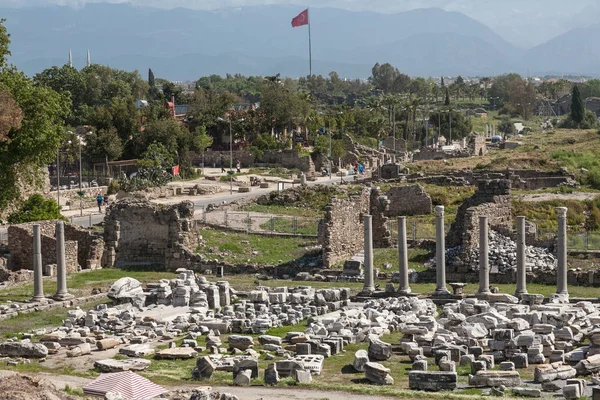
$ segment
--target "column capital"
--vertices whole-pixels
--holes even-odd
[[[437,217],[443,217],[444,215],[444,206],[443,206],[440,205],[435,207],[435,212]]]
[[[566,218],[568,209],[567,207],[556,207],[556,211],[558,216],[558,218]]]

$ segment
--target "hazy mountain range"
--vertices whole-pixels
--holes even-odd
[[[151,67],[157,76],[175,80],[194,79],[207,74],[237,73],[267,75],[279,73],[290,76],[308,75],[308,27],[292,28],[289,22],[303,7],[295,5],[250,6],[218,10],[161,9],[124,4],[93,3],[79,8],[57,6],[18,8],[0,8],[0,16],[7,19],[6,25],[12,36],[12,63],[31,75],[53,65],[61,65],[67,62],[69,49],[73,50],[74,64],[78,68],[85,65],[87,49],[91,50],[92,62],[128,70],[137,69],[144,73]],[[313,73],[326,74],[333,70],[346,77],[368,77],[374,62],[390,62],[407,74],[421,76],[457,75],[480,76],[513,72],[536,74],[556,73],[595,74],[600,56],[600,44],[597,40],[600,24],[590,25],[568,31],[540,45],[527,49],[516,46],[480,22],[460,12],[450,12],[437,8],[421,9],[385,14],[365,11],[359,12],[330,8],[311,8],[311,24],[313,59]],[[449,4],[458,7],[463,0],[451,0]]]

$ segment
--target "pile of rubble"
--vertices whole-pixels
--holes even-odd
[[[510,238],[495,231],[491,230],[489,234],[489,264],[491,273],[506,273],[510,271],[516,271],[517,265],[516,255],[517,253],[517,243]],[[539,272],[546,271],[552,271],[556,269],[556,257],[546,248],[531,246],[526,246],[526,270]],[[446,249],[446,259],[449,267],[465,265],[464,264],[462,247],[459,246]],[[471,261],[468,266],[470,271],[479,271],[479,248],[475,247],[471,249],[468,257]],[[425,263],[425,267],[436,269],[435,257]]]
[[[577,398],[584,395],[587,385],[583,379],[574,379],[578,376],[598,374],[600,368],[600,310],[590,302],[579,302],[575,304],[539,304],[535,305],[499,303],[493,304],[473,298],[445,305],[437,322],[429,313],[415,314],[405,323],[397,327],[404,335],[399,347],[413,360],[412,370],[409,374],[409,385],[411,389],[424,390],[451,390],[457,387],[456,365],[471,367],[468,383],[471,387],[513,388],[513,394],[540,397],[541,391],[554,392],[561,391],[566,398]],[[367,359],[361,350],[355,354],[355,368],[366,364],[368,379],[381,383],[389,379],[381,365],[372,365],[373,361],[382,360],[372,348],[381,349],[391,345],[372,339]],[[532,364],[536,365],[534,380],[535,384],[524,387],[518,371]],[[427,357],[434,357],[436,370],[428,366]],[[370,378],[375,373],[378,379]],[[590,346],[582,344],[587,340]],[[500,369],[493,369],[498,364]]]
[[[505,273],[511,270],[516,271],[517,261],[516,262],[517,244],[512,239],[492,230],[489,234],[489,258],[490,268],[492,272],[496,270],[501,273]],[[526,267],[527,271],[551,271],[556,269],[556,258],[548,249],[539,247],[530,246],[526,246]],[[472,250],[470,255],[472,260],[479,260],[479,248],[477,247]],[[477,271],[479,268],[478,262],[471,264],[472,270]]]

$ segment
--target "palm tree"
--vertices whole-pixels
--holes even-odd
[[[413,148],[416,141],[416,121],[418,108],[424,103],[422,99],[418,97],[414,97],[409,99],[407,108],[412,111],[413,133]]]

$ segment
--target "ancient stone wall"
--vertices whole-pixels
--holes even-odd
[[[110,267],[139,264],[152,264],[164,266],[168,269],[172,269],[193,267],[201,261],[201,257],[193,252],[199,242],[192,231],[194,211],[194,203],[187,201],[169,206],[154,204],[144,200],[134,199],[125,199],[112,205],[105,219],[105,230],[104,235],[106,246],[104,265]]]
[[[314,174],[315,170],[315,166],[310,156],[301,156],[297,150],[291,149],[292,150],[272,151],[265,151],[261,158],[257,159],[253,154],[245,150],[232,151],[233,161],[233,168],[235,168],[236,161],[240,160],[243,167],[258,165],[287,168],[290,169],[298,169],[310,175]],[[223,159],[225,168],[229,169],[230,151],[207,151],[204,155],[204,162],[206,166],[213,166],[220,167],[221,163],[221,159]],[[194,159],[194,163],[198,164],[202,162],[202,157]]]
[[[332,198],[330,202],[325,208],[325,215],[320,230],[320,239],[323,249],[323,268],[329,268],[335,264],[355,255],[362,250],[364,243],[364,235],[363,216],[369,213],[369,203],[370,189],[363,189],[360,194],[346,199]]]
[[[477,157],[481,157],[487,155],[486,136],[473,133],[468,137],[466,149],[471,156]]]
[[[446,239],[446,245],[448,248],[461,246],[461,258],[466,269],[470,264],[470,252],[472,248],[478,245],[479,237],[479,216],[487,216],[490,228],[512,226],[511,201],[510,196],[511,192],[510,181],[506,179],[497,179],[495,180],[483,180],[478,182],[478,188],[474,195],[469,198],[459,207],[455,221],[451,226]],[[461,264],[455,266],[461,269]]]
[[[370,201],[370,214],[372,215],[373,237],[373,248],[386,248],[391,246],[391,233],[389,228],[387,215],[390,205],[390,201],[387,196],[383,195],[379,187],[371,188],[369,203]]]
[[[99,268],[104,248],[104,243],[102,239],[86,230],[70,223],[65,223],[65,248],[67,268],[68,273],[77,272],[80,265],[82,269],[94,269]],[[9,268],[13,270],[24,269],[33,269],[33,223],[25,223],[27,224],[11,225],[8,229],[8,244],[10,255]],[[56,248],[55,231],[56,221],[39,221],[42,238],[42,259],[43,265],[56,264]]]
[[[430,196],[425,191],[421,185],[410,185],[412,186],[392,187],[386,194],[390,202],[389,208],[386,212],[387,217],[407,216],[429,214],[432,212],[432,201]]]
[[[315,174],[315,165],[312,159],[309,155],[301,156],[298,151],[294,149],[295,150],[269,151],[265,152],[259,161],[270,166],[278,167],[282,167],[290,169],[298,169],[304,172],[308,175],[311,176]]]

